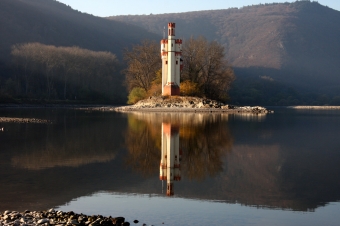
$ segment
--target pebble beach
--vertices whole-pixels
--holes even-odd
[[[95,215],[89,216],[81,213],[79,214],[73,212],[69,212],[57,211],[52,209],[45,211],[31,211],[27,210],[23,212],[11,211],[7,210],[2,213],[0,211],[0,226],[34,226],[38,225],[45,226],[119,226],[129,226],[130,222],[126,222],[124,217],[107,217],[99,215]],[[133,223],[137,224],[139,220],[134,220]]]

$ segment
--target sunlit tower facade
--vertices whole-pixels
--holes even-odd
[[[182,68],[182,61],[181,57],[182,53],[182,39],[175,39],[175,23],[168,23],[168,39],[161,39],[161,48],[162,70],[162,96],[170,95],[168,96],[180,95],[180,75]]]
[[[174,196],[174,181],[181,181],[180,167],[181,153],[179,149],[179,127],[177,126],[171,125],[171,123],[162,123],[162,136],[161,151],[160,174],[160,180],[167,181],[167,189],[166,196]]]

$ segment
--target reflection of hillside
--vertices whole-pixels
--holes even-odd
[[[231,200],[239,202],[243,204],[269,206],[288,207],[284,200],[280,191],[280,184],[279,182],[281,166],[283,163],[279,155],[279,146],[273,145],[268,146],[264,145],[265,146],[234,146],[232,154],[227,156],[226,161],[226,168],[220,182],[223,191],[223,195],[227,200]]]
[[[16,146],[17,149],[23,149],[23,151],[16,151],[17,153],[11,159],[11,163],[13,167],[24,168],[32,170],[64,166],[78,167],[85,164],[110,161],[114,159],[116,154],[116,150],[119,146],[116,140],[115,127],[104,121],[93,122],[89,121],[79,125],[75,126],[67,122],[61,124],[40,126],[42,127],[38,130],[28,131],[25,133],[24,140],[21,145]]]
[[[13,167],[19,167],[28,169],[32,170],[36,170],[44,168],[48,168],[61,166],[78,167],[81,165],[92,163],[101,162],[106,162],[114,159],[115,155],[114,153],[109,154],[101,156],[97,156],[101,154],[95,152],[91,153],[86,153],[86,155],[82,154],[81,158],[79,155],[73,156],[68,155],[67,152],[62,153],[57,149],[50,149],[47,157],[44,153],[47,151],[43,150],[36,152],[32,153],[29,155],[22,155],[13,157],[12,162]]]
[[[152,122],[152,118],[148,118],[144,121],[132,115],[128,115],[128,126],[127,130],[125,134],[125,143],[128,150],[128,156],[125,162],[137,172],[147,175],[153,175],[156,169],[158,169],[159,165],[161,142],[161,135],[159,132],[160,124],[157,123],[153,124]],[[156,127],[159,125],[159,128]]]
[[[294,192],[290,191],[285,191],[282,189],[283,181],[281,169],[285,163],[280,154],[280,147],[277,145],[265,145],[259,146],[241,145],[232,147],[232,152],[222,159],[224,170],[215,179],[206,181],[199,190],[195,189],[195,183],[182,183],[178,185],[182,196],[189,197],[194,193],[196,197],[203,199],[216,200],[225,200],[229,202],[238,203],[245,205],[287,209],[302,210],[308,209],[306,203],[294,196]]]
[[[129,127],[126,133],[126,145],[129,152],[127,163],[137,171],[149,175],[153,175],[153,173],[159,166],[161,147],[161,123],[164,122],[179,126],[179,132],[180,140],[179,144],[182,154],[181,171],[185,177],[192,179],[202,179],[208,176],[215,176],[224,169],[222,160],[225,155],[231,148],[233,141],[224,121],[227,121],[229,115],[217,114],[206,114],[190,113],[186,114],[170,113],[135,113],[129,115]]]

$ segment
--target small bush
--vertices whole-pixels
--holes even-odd
[[[160,96],[162,93],[162,89],[161,84],[153,84],[150,89],[149,89],[147,93],[149,97],[150,96]]]
[[[138,102],[140,100],[145,99],[147,95],[146,91],[142,88],[138,87],[134,88],[133,88],[128,97],[128,102],[126,103],[130,104],[134,104]]]
[[[180,84],[180,92],[182,96],[199,96],[200,94],[200,92],[198,84],[190,81],[188,79]]]

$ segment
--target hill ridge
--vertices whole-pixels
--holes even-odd
[[[0,60],[7,61],[11,46],[18,43],[39,42],[43,44],[62,46],[77,46],[96,51],[109,51],[119,56],[122,56],[122,46],[128,46],[132,44],[139,43],[143,38],[153,39],[158,36],[136,26],[117,21],[108,21],[107,19],[80,12],[75,10],[63,3],[53,0],[2,0],[0,3],[0,26],[3,30],[0,39]]]
[[[146,29],[157,34],[168,21],[177,22],[176,33],[184,39],[194,36],[194,37],[203,36],[210,40],[216,40],[224,46],[228,60],[236,69],[238,78],[249,76],[256,78],[267,76],[274,80],[295,88],[318,92],[320,87],[333,95],[340,95],[340,86],[333,86],[340,83],[338,73],[340,66],[337,62],[340,58],[340,43],[336,40],[340,40],[340,12],[324,6],[317,2],[305,1],[299,1],[292,3],[280,3],[264,4],[219,10],[197,11],[185,13],[162,14],[137,16],[119,16],[107,17],[111,20],[123,21]]]

